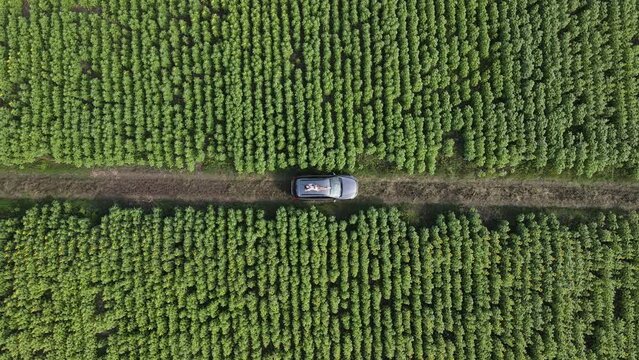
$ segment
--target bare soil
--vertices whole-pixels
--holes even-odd
[[[97,6],[91,6],[73,5],[70,10],[73,12],[87,14],[101,14],[102,12],[102,8]]]
[[[30,18],[30,5],[28,0],[23,0],[22,3],[22,16],[28,19]]]
[[[240,175],[229,173],[186,173],[159,171],[144,169],[119,169],[115,170],[95,170],[88,173],[75,172],[48,174],[4,171],[0,173],[0,198],[15,199],[29,198],[34,199],[73,199],[112,200],[142,203],[152,203],[158,201],[172,201],[202,203],[270,203],[285,204],[293,201],[289,195],[290,177],[283,175]],[[629,183],[579,183],[543,180],[477,179],[453,179],[421,176],[391,177],[360,176],[360,196],[348,204],[359,206],[367,204],[408,205],[425,205],[430,204],[475,207],[507,206],[533,208],[592,208],[634,210],[639,209],[639,184]]]

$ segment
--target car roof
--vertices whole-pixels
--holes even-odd
[[[329,197],[330,193],[330,177],[301,177],[296,179],[295,186],[295,191],[298,196],[307,197]],[[307,191],[304,186],[314,184],[326,188],[326,190],[318,191]]]

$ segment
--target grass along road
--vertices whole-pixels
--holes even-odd
[[[289,194],[290,177],[283,175],[241,175],[230,173],[186,173],[139,169],[118,169],[114,170],[97,170],[86,172],[61,172],[46,174],[6,171],[0,173],[0,198],[11,199],[40,199],[55,198],[62,199],[117,200],[139,202],[170,201],[224,203],[251,203],[260,202],[283,203],[292,201]],[[639,209],[639,184],[625,183],[580,183],[546,180],[480,179],[457,179],[417,176],[367,176],[357,176],[360,181],[360,196],[352,202],[360,204],[377,203],[392,205],[407,204],[439,204],[475,207],[496,206],[582,208],[614,208],[628,210]]]

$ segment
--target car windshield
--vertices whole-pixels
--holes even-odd
[[[335,177],[331,178],[330,179],[330,189],[329,196],[333,198],[338,198],[341,196],[342,190],[341,182],[339,178]]]

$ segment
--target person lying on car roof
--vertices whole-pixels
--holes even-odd
[[[307,191],[315,191],[317,192],[330,190],[330,186],[323,186],[315,184],[306,184],[304,188],[306,192]]]

